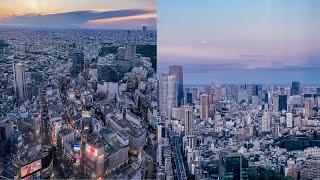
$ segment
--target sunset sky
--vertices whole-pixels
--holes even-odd
[[[156,29],[156,0],[0,0],[0,25],[5,26],[29,26],[69,28],[83,27],[86,28],[119,29],[134,29],[141,28],[141,26],[145,25],[149,26],[149,29]]]
[[[305,66],[315,62],[314,58],[320,56],[320,1],[316,0],[259,0],[255,1],[251,0],[189,0],[185,1],[181,0],[160,0],[157,7],[158,15],[158,27],[159,62],[165,63],[204,64],[227,64],[225,63],[238,64],[248,69],[257,68],[269,68],[289,66]]]

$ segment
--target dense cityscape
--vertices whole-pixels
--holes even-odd
[[[105,179],[136,180],[145,179],[168,180],[320,180],[320,20],[320,1],[284,0],[228,0],[190,0],[186,1],[168,0],[0,0],[0,179]]]
[[[319,86],[305,84],[295,81],[277,85],[261,84],[215,84],[213,81],[211,85],[185,85],[183,79],[183,67],[179,65],[170,65],[168,73],[164,73],[159,76],[159,109],[162,119],[158,126],[157,178],[162,179],[275,179],[320,179],[320,135],[319,124],[320,90]]]
[[[0,168],[1,178],[16,179],[44,179],[48,178],[59,179],[97,179],[101,178],[120,179],[151,179],[156,177],[156,133],[158,117],[157,110],[156,42],[157,38],[156,31],[143,26],[140,30],[64,30],[42,29],[1,29],[0,34]]]

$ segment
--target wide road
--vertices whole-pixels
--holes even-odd
[[[171,147],[173,151],[173,155],[174,165],[175,167],[174,172],[178,180],[183,180],[187,179],[186,172],[184,164],[183,157],[181,153],[181,141],[179,135],[172,131],[170,131],[169,134],[170,139]]]

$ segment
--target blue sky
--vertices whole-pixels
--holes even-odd
[[[320,23],[319,19],[320,15],[320,1],[314,0],[261,0],[257,1],[247,0],[227,0],[223,1],[219,0],[162,0],[158,2],[157,10],[158,12],[158,35],[160,62],[172,62],[173,59],[178,63],[194,63],[199,64],[224,63],[238,63],[245,64],[247,68],[270,68],[276,66],[299,66],[307,64],[310,59],[320,54]]]
[[[277,83],[291,80],[298,80],[312,82],[320,82],[314,77],[320,70],[320,1],[316,0],[160,0],[157,5],[158,21],[158,58],[159,70],[166,71],[168,64],[182,64],[191,68],[185,68],[186,81],[197,82],[194,77],[200,76],[203,82],[210,82],[213,72],[216,76],[215,79],[220,82],[272,82],[276,77],[272,76],[275,68],[278,72]],[[302,75],[306,72],[304,76],[296,76],[295,71]],[[312,69],[312,73],[308,73],[308,69]],[[245,74],[243,70],[248,70]],[[263,76],[258,72],[263,72]]]

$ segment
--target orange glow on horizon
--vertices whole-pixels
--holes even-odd
[[[123,17],[121,17],[109,18],[93,20],[87,21],[86,24],[94,24],[111,23],[125,21],[131,20],[142,19],[157,18],[157,14],[153,13],[149,14],[136,15]]]

